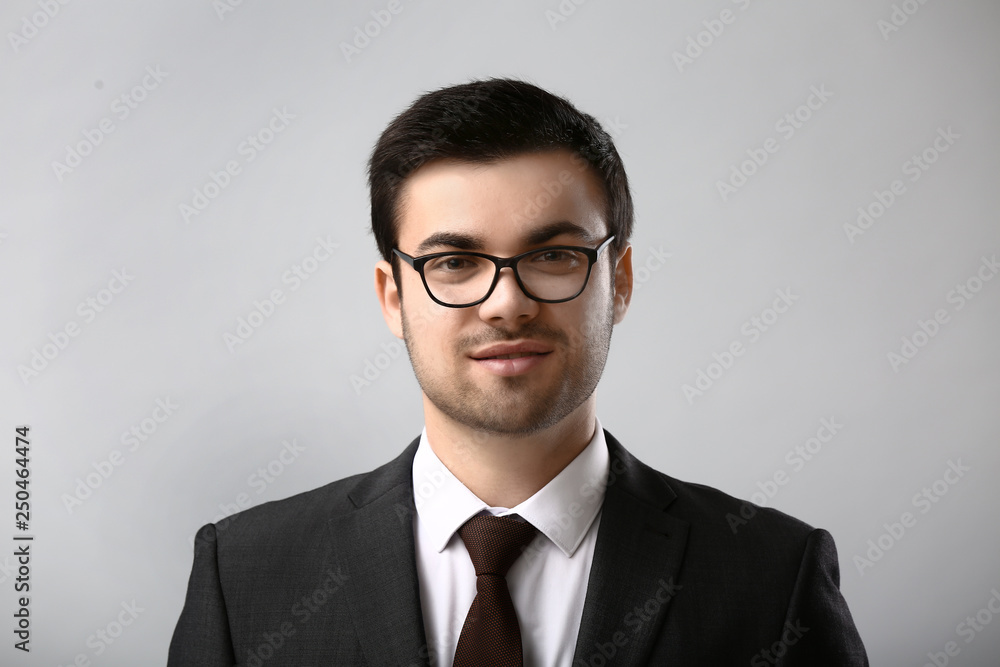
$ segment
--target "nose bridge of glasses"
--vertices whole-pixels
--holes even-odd
[[[504,269],[509,269],[510,280],[514,282],[514,288],[519,292],[524,293],[524,296],[530,297],[521,286],[521,278],[516,272],[515,268],[520,258],[497,258],[496,267],[496,274],[494,278],[494,287],[492,291],[495,293],[497,287],[499,287],[504,276]]]

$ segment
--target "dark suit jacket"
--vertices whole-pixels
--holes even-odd
[[[611,466],[573,665],[781,666],[867,666],[866,653],[839,588],[839,562],[831,535],[774,510],[754,507],[708,487],[677,481],[635,460],[606,429]],[[389,665],[434,665],[425,637],[419,596],[412,522],[414,507],[411,466],[419,437],[393,461],[369,473],[353,476],[296,496],[249,509],[198,531],[186,601],[169,648],[168,667]]]

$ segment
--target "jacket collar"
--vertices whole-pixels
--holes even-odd
[[[676,499],[676,494],[662,475],[634,458],[610,433],[605,430],[611,466],[573,664],[597,664],[591,660],[601,654],[606,660],[609,642],[615,649],[615,664],[644,664],[659,634],[673,596],[680,594],[679,575],[687,540],[689,524],[667,513],[667,509]]]
[[[604,433],[610,456],[610,469],[583,614],[574,657],[586,664],[611,642],[616,648],[616,659],[626,664],[641,664],[653,646],[673,597],[681,592],[678,579],[688,534],[688,523],[666,513],[676,494],[661,474],[635,459],[605,428]],[[392,461],[363,476],[347,494],[354,508],[329,520],[334,564],[348,574],[344,592],[364,653],[370,664],[429,665],[419,594],[413,528],[414,506],[411,467],[420,437],[416,438]]]
[[[368,663],[374,665],[398,664],[427,666],[429,653],[423,624],[415,559],[413,520],[416,511],[413,498],[411,471],[412,460],[419,442],[416,437],[396,459],[361,477],[347,495],[354,508],[329,520],[333,563],[348,575],[344,590],[350,616],[354,622],[356,634]]]

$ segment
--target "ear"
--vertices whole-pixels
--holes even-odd
[[[391,265],[382,259],[375,265],[375,290],[380,303],[384,319],[391,332],[399,339],[403,339],[401,319],[401,305],[397,286],[393,278]]]
[[[619,256],[615,269],[614,318],[614,324],[620,323],[624,318],[630,304],[633,287],[633,274],[631,258],[632,245],[628,244]]]

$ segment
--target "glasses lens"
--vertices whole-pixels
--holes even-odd
[[[589,265],[588,257],[582,252],[564,249],[547,250],[543,249],[521,259],[518,264],[519,275],[527,290],[533,295],[543,299],[552,300],[566,299],[574,296],[582,290],[586,279]]]
[[[585,253],[563,249],[541,249],[520,259],[517,266],[518,273],[527,291],[533,296],[541,299],[554,300],[568,299],[575,296],[583,289],[587,276],[589,261]],[[496,269],[494,264],[485,258],[458,253],[435,258],[424,265],[424,275],[431,292],[437,299],[452,305],[461,305],[475,302],[485,297],[493,280]]]
[[[452,305],[460,305],[474,302],[486,295],[494,276],[495,266],[491,261],[481,257],[456,253],[435,258],[425,263],[423,271],[427,285],[433,295],[439,300]]]

